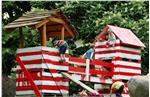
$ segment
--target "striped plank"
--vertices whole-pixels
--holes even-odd
[[[41,51],[42,47],[43,46],[37,46],[39,47],[35,47],[23,48],[17,49],[17,54],[20,53],[33,52],[37,52]]]
[[[113,72],[106,71],[100,70],[96,70],[90,69],[89,74],[100,75],[104,75],[113,76]],[[69,66],[69,73],[74,73],[81,74],[85,74],[85,68],[81,68],[77,67]]]
[[[25,67],[28,69],[35,69],[33,68],[37,69],[36,68],[49,69],[53,69],[60,70],[67,71],[69,67],[67,66],[61,66],[61,64],[59,65],[51,64],[45,63],[47,64],[41,63],[43,64],[28,64],[30,65],[26,64]],[[17,70],[20,70],[21,69],[19,65],[17,65],[16,69],[17,67]]]
[[[40,78],[39,79],[41,78],[41,73],[43,72],[33,72],[35,73],[30,73],[30,74],[33,78],[34,79]],[[22,73],[17,73],[16,76],[16,81],[17,79],[18,78],[25,78],[25,75]]]
[[[128,51],[132,52],[141,53],[141,50],[139,49],[132,48],[120,46],[114,46],[116,47],[103,48],[96,48],[95,51],[96,52],[108,51],[117,50],[121,50]]]
[[[45,51],[54,52],[58,53],[59,52],[57,48],[46,47],[42,46],[39,46],[35,47],[31,47],[25,48],[17,49],[17,53],[21,53],[32,52]],[[67,49],[66,53],[70,52],[68,51]]]
[[[114,72],[123,72],[132,73],[141,74],[141,70],[137,69],[133,69],[123,68],[117,67],[119,68],[114,68]]]
[[[28,61],[32,60],[45,59],[55,61],[59,61],[60,59],[60,57],[58,56],[52,56],[44,54],[42,55],[36,55],[26,56],[22,56],[20,57],[22,61]],[[68,58],[64,58],[66,59],[67,62],[68,60]]]
[[[51,72],[45,72],[45,71],[42,71],[42,72],[34,72],[34,73],[30,73],[34,80],[41,80],[41,79],[51,80],[51,78],[54,78],[54,79],[59,80],[60,78],[64,78],[61,76],[61,74],[59,74],[58,72],[54,72],[51,70]],[[24,80],[26,80],[26,77],[23,74],[16,74],[17,77],[16,80],[22,80],[20,78],[24,78]],[[56,77],[56,78],[55,77]],[[65,78],[64,79],[65,79]]]
[[[17,53],[18,56],[26,56],[39,55],[45,54],[55,56],[59,56],[60,54],[56,52],[52,52],[44,51],[39,51],[35,52],[29,52],[21,53]]]
[[[44,77],[59,77],[63,78],[62,74],[57,73],[53,73],[53,75],[50,74],[52,73],[45,72],[43,71],[41,76]],[[40,75],[40,73],[37,74]]]
[[[34,83],[39,86],[39,85],[48,86],[58,86],[56,85],[61,86],[69,86],[69,83],[67,82],[60,81],[56,81],[42,80],[34,80]],[[23,81],[19,82],[17,81],[16,85],[17,87],[22,86],[28,86],[28,82],[27,81]]]
[[[47,86],[49,85],[45,86],[41,85],[42,86],[36,86],[40,89],[39,90],[47,89],[45,90],[68,90],[68,86],[61,86],[63,85],[59,86],[55,86],[51,85],[53,86]],[[18,91],[30,90],[34,89],[30,86],[19,86],[21,87],[16,87],[17,92]]]
[[[82,58],[70,57],[69,56],[69,60],[68,63],[73,64],[81,65],[86,66],[86,59]]]
[[[110,79],[101,78],[93,76],[89,76],[89,80],[90,82],[99,83],[106,83],[104,84],[108,83],[106,84],[112,84],[112,80]],[[74,78],[76,78],[76,80],[79,80],[86,81],[85,76],[86,75],[73,74],[70,75]]]
[[[60,82],[58,81],[66,82],[70,81],[66,78],[58,77],[34,77],[33,75],[33,79],[39,81],[37,80],[41,80],[45,81],[46,80],[51,81],[55,81]],[[23,77],[18,77],[17,79],[16,77],[16,82],[28,81],[27,80],[27,78]]]
[[[116,60],[118,61],[112,61],[112,63],[114,63],[117,67],[117,65],[122,66],[128,66],[128,68],[132,67],[130,68],[134,67],[137,68],[141,68],[141,63],[131,62],[120,60]]]
[[[69,94],[69,91],[65,90],[56,91],[50,90],[43,90],[45,89],[41,90],[43,94],[44,93],[53,93],[60,94],[60,92],[63,94]]]
[[[105,58],[109,58],[118,57],[118,56],[122,58],[136,59],[139,60],[141,59],[141,56],[139,55],[126,54],[122,53],[110,53],[108,54],[95,54],[95,59]]]
[[[23,95],[34,94],[34,91],[32,90],[26,90],[24,91],[16,91],[16,95]],[[53,93],[60,94],[60,91],[58,90],[49,90],[44,89],[40,90],[41,92],[42,93]],[[66,94],[70,93],[67,91],[69,90],[61,90],[61,93]]]
[[[122,75],[118,74],[120,75],[115,75],[111,78],[114,80],[120,80],[120,79],[124,80],[128,80],[134,76],[138,76],[136,75]],[[139,73],[139,75],[140,75],[140,74]]]
[[[119,49],[119,50],[114,49],[112,50],[101,51],[97,51],[96,54],[103,54],[116,53],[129,54],[137,55],[141,55],[141,53],[135,52],[124,50]]]

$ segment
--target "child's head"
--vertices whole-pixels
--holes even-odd
[[[56,46],[58,40],[54,38],[52,41],[53,46]]]
[[[92,45],[91,43],[90,48],[95,49],[95,45],[93,43]]]

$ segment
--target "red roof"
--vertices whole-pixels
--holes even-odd
[[[123,44],[133,45],[136,46],[141,47],[145,47],[145,46],[136,36],[130,29],[123,28],[115,26],[109,25],[107,25],[104,29],[102,33],[97,37],[99,37],[108,32],[107,31],[109,28],[120,40]]]

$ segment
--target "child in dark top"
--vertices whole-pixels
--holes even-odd
[[[62,40],[55,40],[51,42],[53,43],[53,45],[58,47],[60,55],[60,59],[61,57],[60,62],[65,62],[66,61],[65,58],[65,54],[68,47],[68,45],[66,41]]]

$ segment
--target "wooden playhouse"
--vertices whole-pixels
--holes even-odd
[[[5,26],[5,29],[9,31],[13,31],[14,29],[19,28],[20,38],[20,47],[17,52],[16,60],[18,64],[16,68],[17,75],[16,82],[16,96],[33,96],[42,97],[55,95],[64,96],[69,96],[69,81],[71,80],[81,85],[82,83],[82,87],[86,89],[90,92],[94,90],[79,81],[85,81],[94,83],[95,89],[106,97],[109,95],[108,90],[105,89],[104,86],[109,86],[115,81],[120,80],[126,83],[128,79],[133,76],[141,74],[141,50],[144,46],[136,36],[128,29],[107,25],[100,34],[96,38],[97,40],[102,36],[106,34],[109,29],[116,37],[116,43],[112,48],[111,46],[107,47],[106,41],[101,42],[97,41],[95,45],[96,49],[95,60],[90,60],[90,63],[87,63],[86,59],[80,58],[72,57],[66,54],[66,63],[60,63],[58,62],[60,58],[58,51],[56,48],[47,47],[46,44],[47,40],[51,37],[51,38],[58,37],[63,40],[66,37],[73,37],[79,35],[76,31],[62,11],[58,10],[52,10],[50,11],[28,12],[21,17]],[[24,48],[24,43],[22,27],[29,26],[39,30],[39,34],[41,39],[41,46],[31,47]],[[96,68],[90,68],[89,64],[93,64]],[[127,93],[124,93],[123,97],[129,97]],[[103,66],[104,67],[110,70],[106,70],[102,69]],[[71,64],[73,64],[79,65],[77,66]],[[115,97],[114,93],[112,97]]]
[[[59,70],[68,71],[68,64],[61,64],[58,62],[59,58],[59,54],[57,49],[55,48],[46,47],[46,43],[49,38],[57,38],[55,37],[62,39],[63,41],[65,37],[73,37],[78,36],[78,34],[75,29],[67,18],[63,13],[62,11],[58,10],[52,10],[48,11],[46,10],[42,11],[28,12],[16,20],[11,23],[10,23],[4,27],[7,31],[12,31],[16,29],[17,28],[19,29],[20,37],[20,48],[16,51],[17,55],[16,61],[17,59],[18,64],[16,68],[17,75],[16,82],[16,96],[27,95],[36,94],[38,97],[43,96],[44,93],[55,94],[68,94],[68,79],[63,77],[54,70]],[[41,42],[41,46],[24,48],[24,33],[21,28],[25,26],[28,26],[33,28],[38,29],[40,37]],[[58,83],[55,82],[59,81],[58,82]],[[48,68],[50,67],[51,69]],[[58,77],[53,77],[56,76]]]
[[[115,26],[109,25],[108,24],[96,38],[97,41],[95,45],[96,49],[95,52],[96,52],[95,57],[95,59],[99,59],[104,61],[113,63],[114,65],[114,73],[112,78],[113,82],[118,80],[123,81],[127,86],[126,82],[133,76],[140,75],[141,73],[141,49],[145,47],[143,43],[138,39],[130,29],[123,28]],[[108,45],[107,42],[108,40],[101,41],[100,39],[105,36],[109,34],[110,33],[112,33],[115,37],[115,41],[114,45]],[[101,90],[103,90],[105,86],[104,84],[102,85],[98,85],[100,89],[101,86]],[[106,93],[106,91],[99,91],[102,93]],[[123,96],[126,97],[128,96]],[[126,94],[125,92],[124,94]]]

